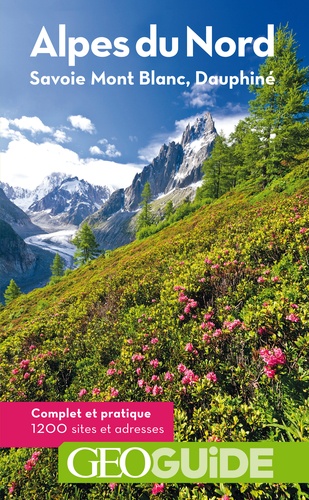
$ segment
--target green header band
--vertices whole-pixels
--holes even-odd
[[[62,443],[59,449],[59,483],[154,483],[158,482],[171,483],[213,483],[217,482],[240,483],[305,483],[309,481],[309,442],[285,443],[270,442],[238,443],[192,443],[182,442],[160,443]]]

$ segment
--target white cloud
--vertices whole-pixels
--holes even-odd
[[[214,117],[215,126],[218,133],[219,133],[223,132],[226,137],[228,137],[234,130],[239,121],[244,119],[248,114],[244,112],[243,112],[235,114],[227,115],[214,114],[213,119]]]
[[[104,138],[100,140],[99,139],[98,143],[104,146],[104,151],[102,150],[101,149],[99,154],[103,154],[104,155],[111,158],[119,157],[121,156],[121,152],[117,150],[116,146],[114,144],[110,144],[107,139]],[[99,151],[99,148],[97,148],[98,149]],[[97,154],[98,154],[98,153],[94,153]]]
[[[131,142],[138,142],[138,137],[134,135],[133,136],[131,135],[130,134],[129,139]]]
[[[31,132],[32,134],[41,133],[45,133],[49,134],[52,133],[52,129],[48,126],[44,125],[40,118],[36,117],[37,116],[31,117],[23,116],[19,119],[10,120],[10,123],[14,125],[16,127],[21,130],[27,130]]]
[[[116,149],[115,145],[111,144],[108,144],[105,151],[105,155],[111,158],[121,157],[121,152]]]
[[[211,85],[207,83],[203,84],[196,84],[196,83],[192,85],[191,90],[182,94],[186,104],[189,107],[214,107],[216,102],[215,93],[216,87]]]
[[[18,139],[23,137],[21,133],[19,131],[13,130],[10,127],[10,121],[4,117],[0,117],[0,137],[7,139]]]
[[[89,148],[89,150],[92,155],[96,155],[101,156],[99,155],[104,155],[104,152],[97,146],[93,146]]]
[[[95,132],[95,128],[90,119],[86,118],[81,115],[72,115],[67,118],[73,127],[89,133],[91,134]]]
[[[94,184],[101,185],[110,185],[115,188],[126,187],[131,183],[134,177],[141,169],[140,165],[132,164],[121,164],[110,160],[96,159],[92,158],[82,159],[75,152],[56,143],[47,141],[40,144],[31,141],[25,138],[10,141],[6,151],[0,153],[1,168],[1,181],[6,182],[13,186],[18,186],[33,189],[48,175],[55,171],[77,176]]]
[[[71,142],[72,139],[66,135],[66,133],[62,130],[56,130],[53,135],[55,140],[59,143],[64,143]]]

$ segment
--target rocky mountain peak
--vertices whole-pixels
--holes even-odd
[[[128,228],[133,217],[140,207],[142,199],[142,194],[145,184],[149,182],[153,198],[154,199],[175,191],[179,192],[179,199],[190,185],[193,192],[196,188],[197,184],[202,178],[202,167],[203,163],[210,153],[217,134],[212,117],[209,113],[197,118],[192,125],[188,123],[179,142],[172,141],[168,145],[163,143],[158,154],[149,165],[145,166],[141,172],[136,174],[130,186],[125,189],[115,191],[99,210],[87,219],[90,225],[94,226],[97,240],[103,248],[114,248],[134,240],[134,234]]]
[[[206,137],[213,134],[215,132],[215,128],[213,119],[210,113],[208,111],[204,116],[198,117],[192,125],[189,123],[186,127],[185,131],[183,133],[181,140],[181,144],[184,149],[188,144],[192,142]]]

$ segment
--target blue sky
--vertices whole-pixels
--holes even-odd
[[[217,0],[189,0],[88,0],[1,0],[0,43],[0,84],[1,90],[0,113],[1,161],[0,180],[16,185],[33,188],[42,181],[43,177],[54,171],[64,171],[98,184],[110,184],[116,187],[124,187],[130,183],[134,175],[156,155],[160,145],[178,137],[188,121],[192,122],[196,116],[208,111],[213,114],[217,129],[230,132],[238,119],[246,115],[250,95],[246,86],[227,87],[206,84],[196,85],[195,80],[196,71],[202,71],[209,75],[237,75],[241,69],[247,74],[252,70],[256,75],[263,60],[248,46],[244,57],[237,56],[221,57],[215,54],[211,57],[195,44],[193,58],[186,54],[187,25],[204,40],[206,26],[212,26],[214,44],[220,37],[229,37],[237,43],[239,37],[259,37],[267,35],[267,24],[288,24],[295,33],[299,48],[299,57],[309,64],[308,43],[306,22],[309,12],[306,2],[296,0],[292,3],[285,0],[262,0],[258,2]],[[90,43],[99,36],[108,39],[112,46],[109,57],[98,57],[90,52],[83,57],[76,57],[75,67],[69,66],[67,57],[52,57],[44,53],[29,57],[43,26],[58,55],[59,24],[66,26],[66,37],[81,37]],[[136,50],[136,42],[142,37],[149,37],[152,24],[157,26],[157,37],[166,38],[167,50],[171,49],[172,37],[178,38],[178,52],[172,57],[141,57]],[[85,85],[31,85],[33,70],[38,78],[45,76],[71,76],[72,71],[85,78]],[[152,72],[157,76],[163,75],[184,76],[189,85],[141,85],[139,81],[140,71]],[[99,76],[104,71],[107,76],[126,76],[130,71],[134,78],[134,85],[91,85],[92,72]],[[129,54],[124,57],[113,56],[115,38],[126,37]]]

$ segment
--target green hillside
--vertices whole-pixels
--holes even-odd
[[[304,441],[309,439],[309,358],[309,310],[308,301],[309,279],[309,160],[304,158],[297,168],[262,191],[253,181],[242,184],[213,203],[201,208],[183,220],[142,241],[135,242],[99,258],[71,273],[56,284],[19,297],[0,311],[1,350],[0,379],[2,401],[173,401],[175,406],[175,441],[230,441],[287,440]],[[33,467],[27,471],[24,466],[35,449],[2,450],[1,464],[0,498],[43,499],[97,499],[101,498],[138,499],[155,498],[151,485],[65,485],[57,483],[57,450],[42,449]],[[309,486],[285,484],[209,485],[167,485],[158,497],[166,499],[199,499],[308,498]]]

